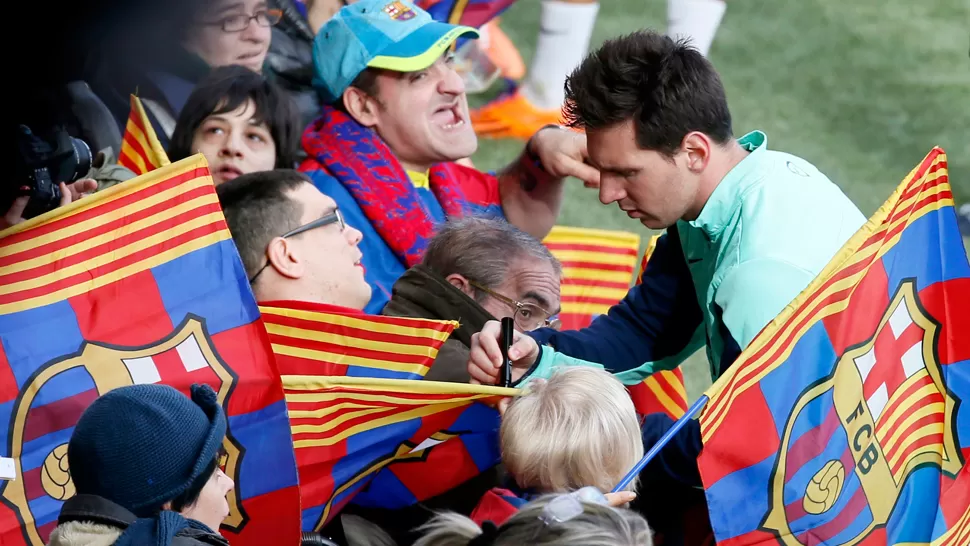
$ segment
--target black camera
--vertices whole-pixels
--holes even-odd
[[[30,200],[23,214],[23,218],[30,218],[56,208],[61,201],[60,182],[71,183],[84,177],[91,170],[92,156],[90,148],[83,140],[71,137],[64,127],[56,127],[52,130],[50,139],[41,138],[25,125],[20,125],[18,129],[17,142],[18,157],[17,175],[11,186],[13,193],[2,200],[5,212],[15,198],[30,195]]]

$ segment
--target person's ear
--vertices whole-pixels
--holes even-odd
[[[460,274],[454,273],[445,278],[449,283],[460,290],[469,297],[474,299],[475,295],[475,288],[470,284],[469,280]]]
[[[344,91],[342,98],[343,104],[349,115],[362,125],[366,127],[372,127],[377,124],[378,118],[378,105],[377,101],[358,88],[350,86]]]
[[[291,279],[298,279],[304,276],[306,271],[306,266],[296,247],[293,242],[282,237],[276,237],[271,241],[267,247],[267,258],[270,266],[281,276]]]
[[[713,144],[708,136],[700,132],[694,131],[687,134],[682,141],[682,150],[686,153],[687,163],[687,168],[694,173],[700,173],[705,169],[710,160]]]

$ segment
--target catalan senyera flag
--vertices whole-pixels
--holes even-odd
[[[133,94],[130,97],[131,107],[120,149],[118,159],[118,163],[138,175],[147,173],[162,166],[170,164],[169,158],[157,137],[151,123],[139,98]]]
[[[699,462],[715,534],[719,545],[905,545],[964,546],[970,543],[970,305],[970,267],[958,229],[944,151],[935,147],[809,286],[766,327],[708,393],[710,399],[700,418],[704,446]]]
[[[491,406],[503,397],[516,395],[519,390],[466,384],[364,377],[284,376],[283,383],[300,471],[303,506],[303,525],[305,530],[319,530],[378,475],[390,464],[403,465],[413,462],[429,471],[428,463],[439,449],[460,442],[463,435],[489,430],[495,434],[490,444],[467,450],[467,456],[473,461],[464,461],[454,455],[436,465],[437,474],[429,474],[425,471],[402,472],[396,489],[391,487],[393,476],[387,476],[380,487],[373,486],[375,502],[382,507],[394,507],[389,502],[403,494],[410,495],[408,488],[420,489],[428,481],[443,483],[454,465],[478,464],[485,457],[492,466],[498,462],[498,413]]]
[[[562,264],[563,274],[561,293],[562,310],[559,318],[562,322],[562,328],[567,330],[580,329],[589,325],[596,316],[604,314],[615,304],[625,297],[633,280],[638,262],[639,234],[627,232],[560,226],[555,226],[542,242]]]
[[[441,346],[458,325],[458,321],[443,321],[412,318],[369,315],[362,312],[307,302],[286,301],[282,302],[263,302],[260,309],[281,373],[285,375],[317,375],[421,379],[427,373]]]
[[[198,155],[155,170],[0,232],[0,457],[13,458],[17,478],[0,482],[0,542],[5,546],[45,544],[55,525],[63,501],[75,494],[65,449],[82,410],[110,389],[133,384],[166,383],[187,393],[192,383],[208,383],[215,389],[228,417],[225,469],[236,485],[228,497],[230,513],[220,531],[235,544],[299,544],[299,497],[296,468],[282,387],[264,329],[242,265],[227,229],[204,157]]]
[[[687,411],[688,403],[682,368],[678,367],[673,370],[664,370],[653,374],[636,385],[628,385],[627,388],[638,412],[642,415],[659,412],[665,413],[674,419],[678,419]],[[655,234],[649,241],[642,257],[636,284],[640,285],[648,262],[655,248],[660,236]]]
[[[563,265],[563,276],[561,292],[562,311],[560,315],[564,329],[580,329],[589,325],[598,315],[603,314],[625,297],[635,274],[640,237],[634,233],[573,227],[555,226],[543,242]],[[642,414],[662,412],[677,420],[687,410],[687,398],[681,370],[658,372],[637,385],[628,386],[638,412]],[[641,281],[643,272],[656,244],[656,237],[650,241],[642,259],[637,284]]]

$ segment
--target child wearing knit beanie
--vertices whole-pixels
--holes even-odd
[[[95,400],[81,416],[68,443],[67,459],[77,495],[65,501],[48,546],[110,545],[183,546],[206,544],[226,546],[228,542],[216,531],[228,513],[227,495],[234,483],[219,467],[221,446],[226,434],[226,418],[215,393],[208,385],[192,385],[190,399],[169,385],[134,385],[114,389]]]

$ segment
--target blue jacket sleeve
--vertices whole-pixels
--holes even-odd
[[[642,283],[632,288],[624,299],[609,310],[607,314],[597,317],[589,327],[576,331],[558,331],[550,329],[540,329],[530,334],[541,344],[550,345],[557,351],[571,357],[603,365],[609,372],[618,373],[641,369],[644,376],[662,369],[673,369],[703,345],[702,314],[675,226],[661,237],[643,275]]]

